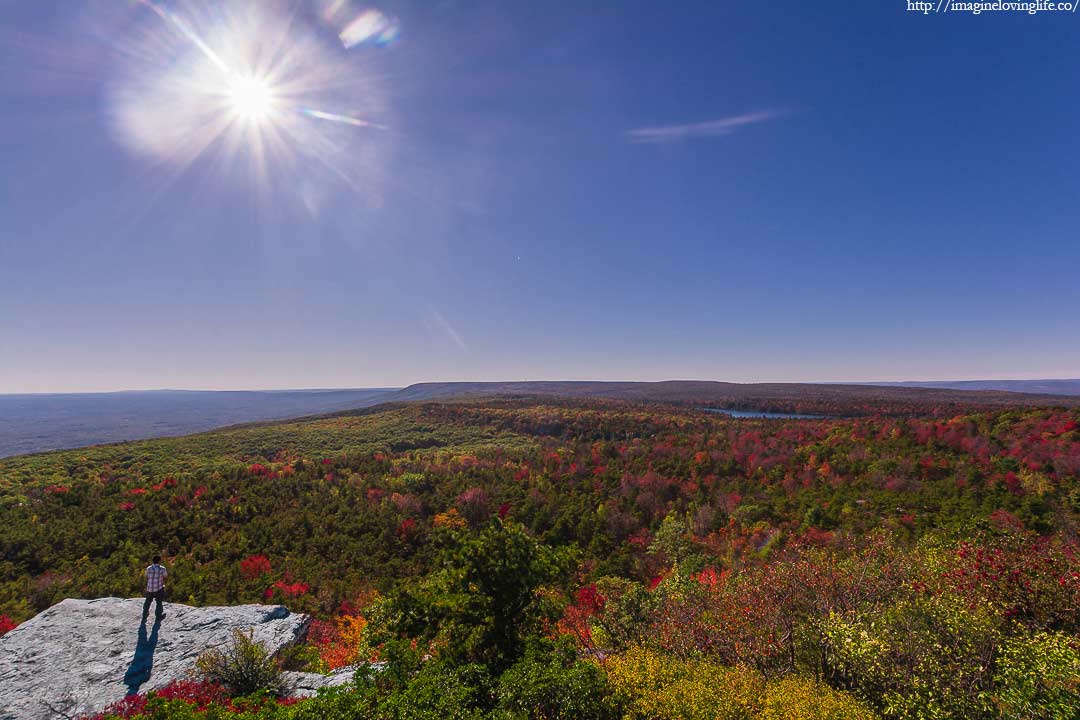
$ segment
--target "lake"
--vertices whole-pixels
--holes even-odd
[[[699,408],[707,412],[726,415],[731,417],[742,418],[787,419],[824,419],[828,417],[824,415],[792,413],[783,413],[752,410],[742,410],[711,408]]]

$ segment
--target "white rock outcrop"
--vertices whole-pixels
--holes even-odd
[[[289,671],[284,673],[286,681],[292,689],[291,695],[295,697],[310,697],[316,695],[320,689],[338,687],[352,683],[355,678],[356,666],[349,666],[333,671],[326,675],[315,673]]]
[[[189,675],[198,656],[207,649],[229,643],[234,630],[251,631],[255,640],[274,653],[304,638],[311,618],[291,612],[282,606],[251,605],[197,608],[173,603],[165,603],[166,619],[156,624],[152,612],[145,624],[140,624],[143,599],[104,598],[92,600],[63,600],[0,638],[0,720],[52,720],[96,712],[134,692],[147,692]],[[297,675],[298,685],[317,685],[320,676]]]

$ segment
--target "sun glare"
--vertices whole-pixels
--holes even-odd
[[[268,120],[273,111],[275,103],[275,94],[270,84],[260,77],[237,75],[232,78],[229,84],[227,96],[231,110],[235,117],[251,123],[260,123]]]
[[[327,0],[327,13],[298,17],[296,0],[186,0],[132,0],[132,23],[115,47],[115,75],[109,84],[109,113],[118,139],[132,150],[185,169],[202,156],[216,156],[215,170],[226,174],[240,161],[261,193],[274,189],[295,198],[297,185],[305,186],[303,204],[310,213],[341,183],[355,190],[358,176],[371,177],[374,158],[382,158],[388,137],[378,141],[364,130],[386,130],[386,125],[360,115],[386,112],[379,78],[361,69],[356,58],[394,41],[397,35],[396,20],[357,11],[361,0]],[[357,149],[363,135],[366,142],[360,155],[342,150]],[[357,25],[341,39],[345,27]]]

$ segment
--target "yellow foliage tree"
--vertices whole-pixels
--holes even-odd
[[[686,660],[638,647],[608,659],[605,664],[610,683],[626,704],[626,720],[874,720],[874,713],[852,696],[807,678],[795,677],[767,681],[760,672],[744,666],[726,667],[704,660]]]

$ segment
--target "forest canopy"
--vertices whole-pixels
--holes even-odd
[[[1076,549],[1080,498],[1080,413],[1073,409],[1020,408],[941,415],[797,419],[732,419],[692,408],[605,401],[532,398],[401,405],[330,417],[0,460],[0,614],[13,626],[63,598],[138,594],[141,570],[155,551],[167,556],[171,600],[196,604],[279,602],[317,617],[303,664],[322,670],[378,659],[393,670],[362,681],[342,696],[258,707],[259,717],[302,717],[339,702],[344,717],[406,717],[393,708],[431,706],[431,718],[447,709],[425,694],[425,683],[452,684],[461,717],[579,717],[587,705],[596,717],[1068,717],[1080,708],[1080,558]],[[144,697],[161,717],[193,700]],[[537,699],[555,685],[565,690],[549,708]]]

